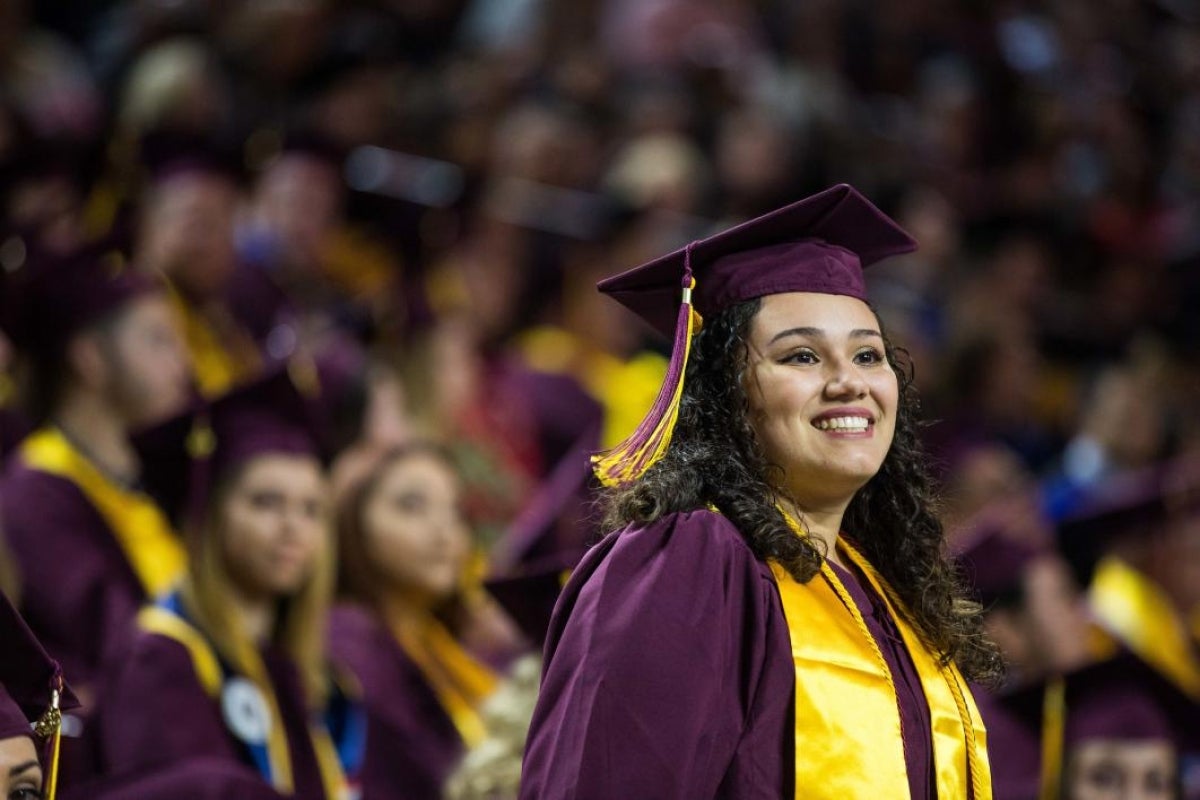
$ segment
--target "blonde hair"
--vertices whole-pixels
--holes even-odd
[[[181,588],[182,597],[197,626],[207,635],[220,655],[236,669],[242,669],[241,654],[254,645],[245,634],[234,607],[235,585],[226,563],[223,545],[223,509],[233,487],[238,483],[245,469],[243,464],[221,479],[209,497],[199,529],[188,535],[189,567]],[[324,522],[321,548],[314,560],[314,567],[307,581],[295,594],[281,601],[272,640],[290,657],[299,672],[310,708],[322,708],[329,692],[329,675],[325,658],[325,627],[334,587],[336,563],[332,520],[327,517]]]

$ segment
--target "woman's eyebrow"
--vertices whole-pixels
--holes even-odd
[[[31,760],[10,768],[9,778],[14,778],[22,773],[39,766],[39,762],[36,760]]]
[[[826,334],[824,330],[813,327],[796,327],[782,331],[774,336],[768,344],[772,344],[781,339],[790,336],[804,336],[820,338],[825,338]],[[869,337],[882,338],[882,334],[878,330],[872,329],[855,329],[849,332],[849,338],[865,338]]]

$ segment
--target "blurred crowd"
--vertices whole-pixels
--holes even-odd
[[[1069,0],[993,3],[742,0],[96,0],[72,3],[0,3],[0,440],[7,463],[0,502],[0,584],[62,667],[81,702],[63,749],[63,790],[103,797],[96,776],[134,797],[128,784],[225,751],[172,732],[204,706],[155,700],[181,681],[227,701],[236,678],[254,685],[248,721],[223,720],[266,785],[297,796],[456,797],[513,797],[541,639],[562,573],[598,535],[585,454],[620,442],[654,401],[669,346],[595,288],[595,281],[840,181],[853,184],[916,236],[920,251],[869,270],[873,306],[916,374],[949,543],[1010,665],[1006,686],[980,690],[996,720],[991,758],[999,797],[1035,797],[1048,780],[1078,798],[1097,773],[1071,757],[1073,696],[1069,677],[1122,650],[1193,710],[1200,695],[1200,312],[1200,9],[1183,0]],[[249,495],[254,513],[314,506],[330,541],[239,550],[238,491],[290,475],[278,491]],[[1166,789],[1200,797],[1200,745],[1172,744]],[[1066,696],[1066,758],[1055,773],[1043,747],[1049,696]],[[253,735],[260,704],[277,728],[323,730],[303,747]],[[267,650],[241,658],[244,638]]]

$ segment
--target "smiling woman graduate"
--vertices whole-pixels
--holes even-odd
[[[916,441],[916,409],[910,383],[866,298],[862,267],[915,248],[914,240],[850,186],[840,185],[602,282],[599,287],[676,340],[668,377],[655,407],[632,437],[594,462],[606,485],[608,536],[586,556],[563,591],[548,635],[543,682],[524,760],[522,798],[896,798],[991,798],[984,729],[964,677],[986,677],[998,667],[994,649],[981,637],[978,607],[964,600],[941,553],[942,536]]]

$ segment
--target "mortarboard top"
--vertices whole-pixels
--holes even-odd
[[[0,641],[4,644],[0,658],[0,740],[21,736],[44,738],[48,740],[50,754],[44,761],[44,772],[48,776],[46,797],[52,797],[57,754],[57,741],[62,711],[78,707],[79,703],[63,680],[59,665],[46,652],[7,598],[0,593]]]
[[[598,423],[588,426],[576,439],[543,480],[498,541],[492,546],[489,561],[493,571],[498,574],[516,571],[529,564],[559,553],[581,551],[591,544],[598,533],[592,496],[595,487],[588,456],[598,445],[600,432]]]
[[[592,478],[588,457],[599,438],[598,426],[592,425],[578,437],[493,548],[491,560],[493,574],[484,581],[484,586],[512,618],[531,642],[540,647],[544,642],[553,610],[566,579],[585,553],[590,539],[597,532],[591,500]]]
[[[313,395],[303,392],[287,369],[280,369],[265,377],[240,387],[214,400],[198,402],[190,411],[135,436],[134,444],[142,460],[143,483],[176,525],[184,528],[200,519],[215,481],[230,469],[260,455],[283,454],[323,457],[323,438]]]
[[[107,316],[138,297],[161,288],[156,279],[131,267],[124,251],[113,242],[105,240],[88,245],[68,254],[31,253],[19,270],[5,279],[3,324],[9,336],[19,348],[32,353],[52,353],[73,335]]]
[[[648,263],[598,283],[599,290],[613,297],[669,337],[673,336],[686,272],[696,279],[691,301],[703,318],[747,300],[788,291],[846,295],[866,300],[863,268],[888,257],[916,250],[914,239],[850,185],[841,184],[691,244]]]
[[[1020,587],[1024,573],[1033,562],[1047,553],[1047,549],[1017,538],[1003,526],[994,522],[983,522],[974,528],[955,558],[974,596],[987,609],[1003,596]]]
[[[691,244],[643,265],[600,282],[597,287],[633,311],[660,332],[674,339],[673,353],[664,385],[653,407],[636,431],[610,452],[593,458],[596,471],[606,485],[622,485],[637,479],[665,453],[673,432],[692,335],[699,329],[701,319],[745,301],[779,293],[800,292],[850,296],[866,301],[867,295],[862,269],[882,259],[916,250],[916,240],[850,185],[841,184]]]
[[[1172,696],[1169,684],[1145,663],[1131,656],[1123,655],[1085,668],[1066,676],[1066,722],[1064,730],[1064,741],[1066,748],[1097,739],[1130,741],[1173,740],[1174,730],[1168,709],[1171,703],[1189,702],[1180,692]]]

